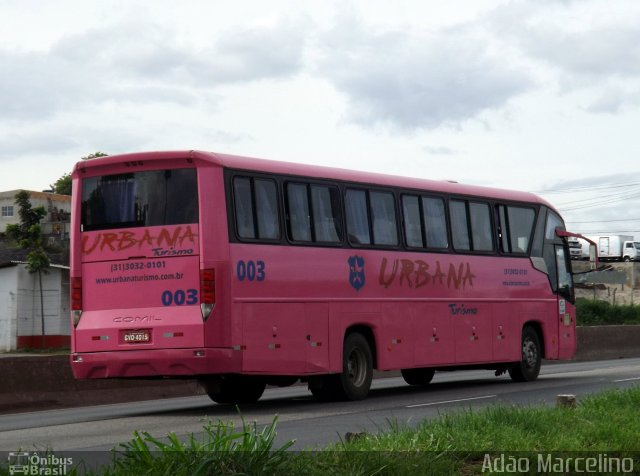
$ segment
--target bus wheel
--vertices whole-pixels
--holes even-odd
[[[373,373],[373,359],[370,347],[365,337],[358,333],[351,333],[345,338],[343,354],[343,369],[342,373],[314,377],[309,380],[309,389],[317,400],[322,401],[351,400],[358,400],[366,398],[370,389]]]
[[[401,372],[403,378],[407,384],[417,386],[426,385],[430,383],[434,376],[435,370],[431,368],[413,368],[411,369],[402,369]]]
[[[265,379],[261,377],[230,374],[232,375],[223,375],[208,379],[201,382],[207,394],[214,402],[222,404],[255,403],[261,397],[266,387],[266,383]]]
[[[347,400],[358,400],[366,398],[370,390],[373,374],[373,362],[372,353],[367,340],[362,334],[356,333],[351,333],[346,338],[344,343],[343,358],[343,372],[339,375],[342,393]]]
[[[323,402],[327,402],[339,400],[345,398],[340,388],[340,374],[329,374],[331,375],[316,376],[310,379],[309,380],[309,389],[316,400]]]
[[[536,380],[540,371],[542,355],[542,351],[540,341],[538,334],[532,327],[527,326],[523,328],[522,339],[522,357],[521,361],[509,369],[509,374],[512,379],[517,382],[524,382]]]

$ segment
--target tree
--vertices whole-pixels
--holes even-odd
[[[64,195],[71,195],[72,186],[71,173],[65,173],[52,185],[50,186],[52,190],[56,193]]]
[[[28,271],[33,274],[37,273],[39,282],[40,292],[42,345],[44,348],[45,340],[44,301],[42,281],[42,274],[47,273],[50,266],[50,260],[43,246],[40,223],[47,213],[43,206],[33,207],[30,201],[30,194],[25,191],[20,191],[15,196],[15,203],[19,208],[20,224],[7,224],[6,231],[7,236],[16,242],[19,248],[27,250],[26,265]]]
[[[65,173],[52,185],[49,187],[56,193],[66,195],[71,195],[72,187],[71,173]],[[89,160],[101,157],[109,156],[108,155],[99,151],[86,156],[81,158],[81,160]]]
[[[101,157],[105,157],[109,155],[108,154],[98,151],[94,153],[93,153],[81,158],[81,160],[89,160]]]

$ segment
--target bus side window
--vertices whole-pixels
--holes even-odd
[[[493,242],[493,231],[489,203],[472,202],[464,200],[451,200],[449,203],[449,211],[451,223],[452,235],[454,249],[458,251],[478,251],[482,252],[493,251],[494,247]]]
[[[534,223],[535,213],[534,209],[521,207],[509,206],[507,210],[509,225],[510,242],[512,247],[512,252],[519,253],[524,253],[528,252],[530,242]]]
[[[289,183],[286,186],[286,204],[289,238],[296,242],[335,244],[342,243],[342,217],[339,188],[338,187],[313,184]]]
[[[531,256],[536,257],[543,257],[544,237],[544,233],[546,224],[547,208],[543,206],[539,208],[537,216],[533,240],[531,248]]]
[[[549,211],[547,217],[547,222],[545,232],[545,240],[556,240],[556,228],[560,227],[560,228],[564,230],[563,222],[558,215],[553,212]]]
[[[509,254],[522,254],[528,252],[533,230],[535,215],[535,211],[531,208],[512,206],[498,205],[498,215],[500,239],[500,251]]]
[[[276,240],[280,238],[279,215],[277,203],[277,189],[274,181],[266,179],[254,179],[247,177],[235,177],[233,183],[236,229],[238,236],[242,239],[257,239]]]
[[[373,236],[375,245],[389,245],[393,246],[398,244],[398,236],[396,216],[395,211],[395,202],[393,194],[386,192],[370,192],[371,214],[373,225]]]
[[[454,249],[461,251],[470,250],[471,248],[470,242],[466,208],[466,203],[463,201],[455,200],[451,200],[449,208],[453,242]]]
[[[290,237],[294,241],[303,241],[308,242],[312,241],[310,214],[307,189],[307,184],[289,183],[287,186],[287,199]]]
[[[443,199],[430,197],[422,197],[423,213],[423,217],[426,229],[426,242],[428,248],[435,248],[444,249],[448,248],[447,228],[445,207]]]
[[[369,231],[369,221],[366,192],[362,190],[347,189],[345,196],[345,205],[347,226],[347,230],[349,237],[349,241],[353,244],[363,244],[367,245],[371,244],[371,239]]]
[[[340,193],[337,187],[313,185],[311,187],[312,211],[316,242],[333,243],[338,243],[342,241],[342,222],[340,198]]]
[[[411,195],[403,195],[401,199],[402,205],[405,237],[407,246],[417,248],[424,248],[425,244],[424,244],[420,212],[419,197]]]
[[[469,212],[472,235],[473,249],[475,251],[493,251],[493,245],[492,230],[489,205],[485,203],[469,202]]]
[[[271,180],[259,179],[255,179],[256,210],[257,212],[258,237],[262,239],[280,239],[279,215],[278,210],[277,191],[275,182]]]
[[[234,195],[235,213],[237,232],[241,238],[250,239],[256,239],[254,223],[253,204],[250,179],[243,177],[235,177],[233,183]]]
[[[498,222],[497,227],[499,250],[504,253],[511,253],[511,248],[509,230],[509,224],[507,218],[506,211],[506,207],[503,205],[499,205],[497,208],[498,217],[497,220]]]

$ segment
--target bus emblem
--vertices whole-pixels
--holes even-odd
[[[365,282],[365,272],[364,268],[365,262],[364,257],[360,257],[355,255],[348,258],[349,270],[349,281],[352,287],[357,291],[364,286]]]

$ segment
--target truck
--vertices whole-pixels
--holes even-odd
[[[634,237],[630,235],[584,235],[588,238],[592,240],[596,243],[597,247],[598,256],[601,261],[623,261],[627,262],[634,261],[640,261],[640,241],[634,241]],[[584,246],[582,255],[584,256]]]
[[[587,245],[587,254],[588,252],[588,243],[585,241],[574,237],[570,237],[567,241],[568,241],[569,250],[570,254],[570,258],[574,260],[580,260],[586,258],[588,258],[588,254],[584,256],[582,241]]]

